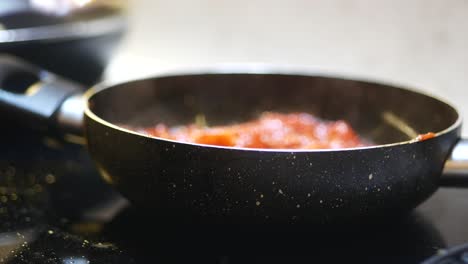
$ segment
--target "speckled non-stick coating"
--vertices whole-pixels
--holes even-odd
[[[205,114],[209,123],[216,124],[245,120],[265,110],[289,111],[306,111],[324,118],[344,119],[352,124],[358,132],[377,144],[388,144],[384,146],[347,150],[321,151],[273,151],[238,149],[188,144],[147,137],[119,129],[93,116],[86,114],[86,132],[89,150],[104,178],[137,205],[157,210],[163,219],[173,219],[211,223],[249,224],[332,223],[366,218],[410,210],[430,196],[438,188],[438,181],[446,158],[459,137],[460,127],[457,112],[450,106],[431,97],[410,91],[385,85],[334,78],[273,74],[205,74],[155,78],[128,83],[100,91],[91,97],[89,103],[92,112],[110,123],[123,123],[134,125],[146,125],[164,122],[179,124],[192,121],[194,116],[201,113]],[[410,139],[407,135],[383,118],[389,113],[401,119],[416,133],[440,132],[436,138],[420,142],[407,142],[403,144],[389,144]]]

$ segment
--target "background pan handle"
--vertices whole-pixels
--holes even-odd
[[[59,124],[56,115],[57,111],[62,105],[65,100],[75,94],[79,93],[84,89],[79,84],[63,79],[49,72],[43,70],[20,59],[6,55],[0,55],[0,110],[16,122],[21,123],[35,129],[45,130]]]
[[[455,146],[452,151],[452,153],[445,165],[442,177],[441,176],[440,186],[455,187],[468,187],[468,139],[461,139]]]

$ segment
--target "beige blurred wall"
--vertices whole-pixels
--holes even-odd
[[[166,68],[180,65],[207,64],[221,62],[261,62],[307,66],[330,71],[399,82],[427,90],[449,99],[462,109],[463,113],[468,115],[468,55],[468,1],[464,0],[297,0],[288,1],[262,0],[243,0],[231,1],[209,0],[186,1],[168,0],[134,0],[129,2],[130,30],[108,72],[109,79],[123,79],[150,74]]]

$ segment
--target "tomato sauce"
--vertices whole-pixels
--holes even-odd
[[[423,134],[421,134],[417,136],[416,140],[418,141],[422,141],[427,140],[431,138],[434,138],[435,137],[435,133],[431,132]]]
[[[359,137],[349,124],[342,120],[336,121],[328,121],[320,119],[310,114],[304,113],[291,113],[287,114],[271,112],[265,112],[259,118],[244,123],[240,123],[232,125],[207,127],[200,125],[192,124],[184,126],[170,127],[163,124],[157,124],[156,126],[142,129],[136,129],[136,131],[151,136],[186,142],[232,147],[249,148],[284,149],[329,149],[358,147],[367,145],[364,140]]]

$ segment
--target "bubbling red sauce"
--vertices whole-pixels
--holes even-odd
[[[229,147],[250,148],[275,149],[334,149],[360,147],[369,145],[359,136],[347,122],[341,120],[335,121],[324,120],[307,113],[290,113],[286,114],[274,112],[265,112],[256,119],[241,123],[223,126],[214,126],[210,127],[201,125],[193,124],[181,126],[169,127],[161,123],[151,127],[141,128],[132,130],[151,136],[185,142]]]

